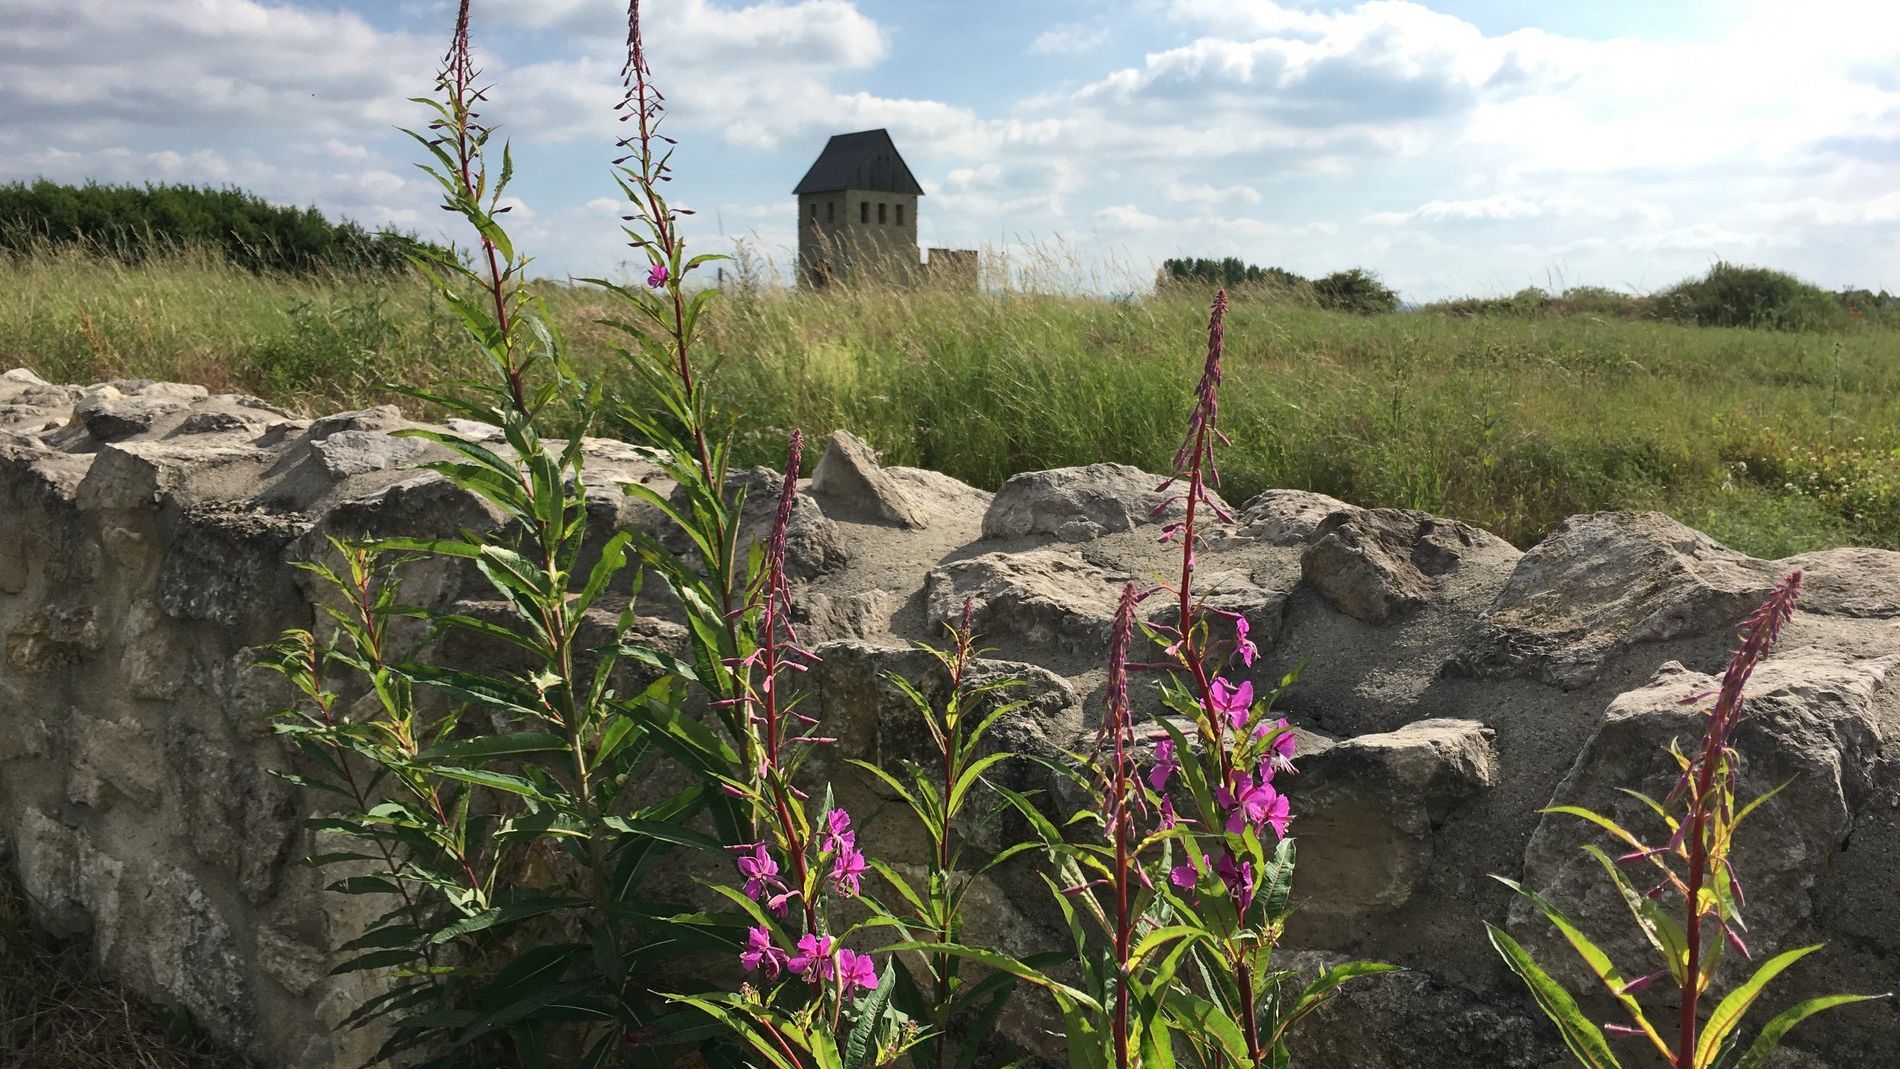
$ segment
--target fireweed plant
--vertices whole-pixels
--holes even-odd
[[[757,647],[739,663],[741,694],[733,703],[757,740],[758,766],[748,782],[727,781],[726,790],[749,804],[763,839],[729,846],[741,886],[713,885],[746,913],[750,922],[738,960],[751,978],[736,994],[672,994],[673,1000],[698,1008],[733,1030],[759,1059],[776,1069],[856,1069],[889,1064],[914,1040],[916,1032],[890,1006],[896,970],[887,966],[881,979],[871,954],[844,945],[862,926],[842,924],[832,907],[860,897],[869,868],[851,815],[825,798],[814,816],[810,798],[792,783],[799,766],[815,747],[836,741],[815,733],[818,723],[798,711],[786,685],[790,675],[805,670],[813,655],[799,645],[789,618],[792,606],[785,568],[787,530],[796,501],[802,437],[794,430],[777,507],[749,604],[758,621]]]
[[[1800,959],[1822,948],[1819,944],[1789,950],[1768,959],[1710,1009],[1716,971],[1727,947],[1749,959],[1742,918],[1743,890],[1731,854],[1740,824],[1784,787],[1784,783],[1737,808],[1736,783],[1742,762],[1732,739],[1744,712],[1743,690],[1753,670],[1793,614],[1803,575],[1796,569],[1741,626],[1742,641],[1728,665],[1706,717],[1702,737],[1688,754],[1672,742],[1669,751],[1680,770],[1672,790],[1660,801],[1631,789],[1622,791],[1656,814],[1669,836],[1656,845],[1607,817],[1585,807],[1564,805],[1546,810],[1584,819],[1615,838],[1622,852],[1614,857],[1594,844],[1582,847],[1604,870],[1659,960],[1657,971],[1631,979],[1564,913],[1540,895],[1500,876],[1499,880],[1527,898],[1549,920],[1622,1010],[1629,1023],[1598,1026],[1520,944],[1494,925],[1489,926],[1491,942],[1556,1026],[1577,1061],[1590,1069],[1620,1067],[1607,1036],[1639,1037],[1670,1069],[1760,1069],[1788,1032],[1807,1018],[1830,1008],[1886,996],[1830,995],[1800,1001],[1768,1021],[1745,1047],[1739,1025],[1770,982]],[[1676,989],[1675,1020],[1659,1027],[1651,1021],[1637,995],[1664,980]],[[1704,702],[1710,694],[1695,694],[1684,703]]]
[[[958,624],[948,626],[949,646],[917,645],[939,663],[948,685],[941,709],[912,682],[897,674],[886,675],[916,711],[935,751],[928,763],[904,762],[902,777],[871,763],[855,759],[851,763],[882,782],[903,801],[930,848],[920,883],[879,861],[871,864],[894,893],[902,909],[872,908],[909,943],[960,944],[964,938],[963,902],[977,879],[1019,853],[1036,848],[1034,839],[1011,844],[978,865],[966,864],[967,834],[989,824],[1012,806],[1008,801],[980,804],[985,772],[1016,755],[1008,751],[986,752],[985,739],[999,720],[1023,707],[1023,702],[1006,700],[1007,691],[1021,685],[1020,679],[1005,677],[978,683],[971,680],[971,666],[977,655],[973,598],[966,597]],[[965,958],[941,948],[913,950],[921,984],[908,971],[898,970],[894,1005],[923,1026],[912,1056],[917,1069],[948,1069],[954,1052],[956,1069],[972,1069],[981,1049],[980,1039],[992,1030],[1016,981],[1009,971],[992,971],[976,982],[961,973]],[[961,1050],[953,1050],[953,1028],[960,1023]]]
[[[679,706],[679,682],[669,675],[631,694],[615,689],[623,660],[666,664],[659,654],[625,643],[634,608],[623,582],[632,538],[624,532],[588,547],[583,438],[599,414],[598,393],[579,381],[523,278],[527,263],[500,222],[512,165],[505,145],[498,175],[486,164],[491,135],[475,110],[486,98],[470,49],[469,4],[464,0],[433,98],[417,98],[432,114],[426,132],[411,134],[428,154],[423,168],[443,189],[442,207],[465,220],[479,239],[469,258],[421,253],[419,261],[466,329],[488,375],[423,396],[493,431],[479,438],[435,430],[403,432],[432,442],[449,458],[421,464],[494,509],[501,525],[448,538],[389,538],[365,545],[338,544],[344,567],[309,566],[336,594],[333,639],[291,631],[277,665],[303,692],[305,707],[279,713],[274,724],[304,758],[294,780],[338,799],[339,811],[312,822],[331,849],[310,861],[346,872],[331,888],[375,897],[381,908],[337,972],[378,969],[385,988],[350,1019],[383,1024],[390,1036],[379,1054],[424,1065],[659,1063],[650,1053],[628,1050],[625,1036],[670,1031],[694,1013],[670,1005],[646,986],[682,956],[715,952],[723,943],[701,928],[669,922],[672,911],[650,900],[646,879],[675,845],[717,850],[721,843],[685,826],[725,797],[703,784],[657,800],[636,797],[655,747],[645,725]],[[480,576],[492,611],[456,612],[403,605],[393,576],[403,568],[434,560]],[[438,639],[455,632],[497,651],[481,672],[442,664]],[[607,640],[582,640],[590,612],[616,621]],[[565,443],[542,438],[541,425],[558,415],[573,432]]]
[[[1236,683],[1221,675],[1235,662],[1250,668],[1258,653],[1244,617],[1211,609],[1195,585],[1196,557],[1209,522],[1230,520],[1213,496],[1215,444],[1226,442],[1217,425],[1227,295],[1221,290],[1211,305],[1204,366],[1184,439],[1162,491],[1183,483],[1183,491],[1156,508],[1157,516],[1179,504],[1183,518],[1165,524],[1161,539],[1181,546],[1179,581],[1143,590],[1131,582],[1123,588],[1111,631],[1103,721],[1092,753],[1080,757],[1076,780],[1093,791],[1096,807],[1075,814],[1067,824],[1092,830],[1082,841],[1070,841],[1025,798],[998,787],[1039,832],[1056,868],[1046,879],[1068,925],[1082,979],[1078,987],[1029,962],[1009,960],[991,950],[938,947],[939,952],[961,954],[1041,987],[1052,996],[1065,1020],[1070,1065],[1081,1069],[1173,1066],[1183,1051],[1196,1066],[1278,1067],[1290,1064],[1286,1041],[1291,1028],[1352,978],[1388,971],[1391,966],[1360,962],[1337,965],[1301,988],[1292,973],[1271,969],[1271,952],[1290,916],[1294,853],[1289,799],[1276,788],[1276,775],[1291,772],[1295,736],[1247,680]],[[1144,731],[1134,722],[1128,674],[1137,669],[1161,673],[1160,700],[1178,716]],[[1151,595],[1172,596],[1172,624],[1140,620],[1138,604]],[[1136,662],[1133,646],[1138,629],[1161,653],[1158,662]]]
[[[599,388],[577,376],[525,279],[527,262],[503,227],[510,153],[492,176],[464,0],[420,143],[444,202],[477,236],[469,255],[418,258],[466,329],[487,375],[417,395],[487,429],[481,435],[417,429],[447,457],[421,464],[493,508],[499,525],[451,536],[336,543],[341,566],[309,566],[334,592],[332,637],[288,633],[278,665],[305,698],[275,721],[303,758],[291,778],[338,801],[313,823],[339,892],[371,896],[375,915],[339,971],[373,971],[384,988],[351,1018],[387,1029],[383,1053],[426,1065],[668,1065],[687,1043],[711,1066],[866,1069],[914,1052],[920,1067],[972,1069],[979,1044],[952,1042],[988,1030],[1013,982],[1042,986],[1064,1011],[1074,1066],[1172,1066],[1179,1048],[1205,1066],[1285,1066],[1287,1029],[1348,979],[1384,967],[1344,965],[1295,992],[1269,956],[1290,913],[1291,811],[1274,778],[1289,771],[1294,737],[1228,668],[1254,660],[1245,620],[1208,609],[1193,580],[1211,496],[1225,294],[1213,306],[1205,370],[1170,484],[1184,483],[1185,518],[1164,530],[1183,550],[1173,623],[1139,621],[1140,589],[1124,591],[1111,640],[1109,701],[1097,747],[1068,770],[1098,798],[1067,825],[1088,829],[1075,844],[1029,798],[985,778],[1008,754],[985,751],[988,732],[1011,709],[999,683],[972,685],[969,612],[939,657],[952,682],[941,712],[908,684],[938,758],[898,776],[869,768],[907,802],[933,848],[920,886],[863,854],[856,818],[798,784],[805,758],[831,741],[796,705],[794,680],[814,659],[793,633],[785,553],[803,447],[795,432],[763,544],[743,546],[744,493],[729,485],[729,433],[720,433],[695,337],[711,290],[687,287],[711,255],[690,256],[667,197],[672,146],[642,40],[638,0],[630,4],[616,181],[631,207],[625,230],[647,269],[633,284],[595,280],[616,298],[625,365],[651,403],[608,411]],[[1073,935],[1080,985],[1047,972],[1068,954],[1015,959],[968,938],[961,906],[974,877],[1027,848],[1045,848],[1055,865],[1047,878]],[[589,539],[584,437],[608,417],[630,431],[673,487],[627,487],[669,521],[672,538],[634,529]],[[655,900],[655,870],[684,848],[718,860],[709,893],[733,907],[721,913]],[[399,576],[431,561],[487,586],[481,611],[404,605]],[[963,837],[999,814],[996,797],[1027,819],[1037,838],[967,865]],[[685,625],[684,655],[633,640],[635,604],[650,584]],[[1135,668],[1163,671],[1162,699],[1182,720],[1138,731],[1126,681]],[[474,638],[496,651],[478,671],[444,664],[445,637]],[[651,761],[671,760],[693,785],[657,799]],[[872,873],[903,902],[893,911],[865,895]],[[706,962],[721,962],[741,980],[705,990]],[[1134,661],[1137,631],[1163,649],[1159,665]],[[867,935],[895,928],[901,941],[873,949]],[[558,420],[567,441],[542,436]]]

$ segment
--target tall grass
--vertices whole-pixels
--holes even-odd
[[[1227,493],[1236,501],[1270,486],[1312,489],[1360,504],[1420,508],[1480,523],[1523,546],[1575,511],[1658,507],[1747,551],[1770,557],[1847,542],[1900,548],[1900,366],[1891,332],[1788,333],[1598,318],[1339,314],[1237,292],[1225,412],[1239,444],[1226,461]],[[1201,331],[1199,296],[1166,292],[1138,299],[835,286],[815,293],[746,286],[711,306],[704,344],[723,357],[718,390],[742,414],[741,461],[778,464],[786,430],[856,429],[895,462],[931,467],[988,488],[1017,471],[1106,460],[1163,469],[1179,382],[1194,375],[1188,342]],[[439,382],[457,362],[455,326],[422,284],[356,275],[260,276],[192,251],[133,268],[79,251],[41,250],[0,260],[11,298],[0,304],[0,360],[63,382],[146,376],[194,381],[311,410],[397,399],[378,384]],[[583,368],[609,361],[598,294],[548,283],[542,290]]]

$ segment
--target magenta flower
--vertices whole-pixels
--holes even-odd
[[[787,968],[792,972],[811,980],[829,980],[835,975],[834,949],[836,941],[831,936],[821,936],[808,932],[800,937],[797,944],[798,954],[789,958]]]
[[[1169,876],[1170,884],[1183,891],[1193,890],[1198,878],[1197,869],[1190,863],[1184,862],[1171,868]]]
[[[857,896],[861,890],[861,878],[867,868],[866,860],[863,854],[846,843],[835,855],[831,876],[839,893],[851,897]]]
[[[836,841],[841,840],[850,841],[855,838],[850,829],[851,818],[848,812],[838,809],[832,809],[825,814],[825,830],[823,834],[829,840]]]
[[[744,893],[755,901],[764,900],[767,890],[781,885],[778,879],[779,868],[762,841],[755,846],[752,854],[740,857],[737,861],[738,870],[745,879]]]
[[[1257,828],[1266,823],[1273,823],[1280,836],[1284,837],[1286,824],[1290,822],[1290,803],[1264,779],[1257,780],[1236,770],[1227,786],[1217,791],[1217,799],[1230,810],[1225,830],[1230,834],[1238,834],[1248,826]]]
[[[1236,616],[1235,620],[1236,640],[1236,651],[1245,666],[1251,667],[1258,655],[1258,648],[1249,638],[1250,624],[1244,616]]]
[[[1259,739],[1264,738],[1272,731],[1281,730],[1280,734],[1273,739],[1268,757],[1271,769],[1290,771],[1297,744],[1295,736],[1290,729],[1286,719],[1281,718],[1270,724],[1264,722],[1256,728],[1254,738]]]
[[[651,268],[647,277],[646,283],[650,288],[657,289],[665,285],[669,276],[668,267],[663,263],[656,263]]]
[[[742,964],[748,971],[763,971],[768,980],[776,978],[785,968],[790,957],[775,945],[769,932],[764,927],[756,926],[748,930],[746,948],[740,955]]]
[[[1210,686],[1210,696],[1213,706],[1210,711],[1217,715],[1224,715],[1233,728],[1238,729],[1244,726],[1250,714],[1254,699],[1253,687],[1251,681],[1243,682],[1237,689],[1223,679],[1216,678]]]
[[[1172,802],[1171,798],[1164,796],[1160,804],[1159,821],[1159,828],[1164,831],[1174,828],[1180,822]]]
[[[837,977],[841,992],[848,997],[854,987],[870,991],[878,986],[878,976],[871,955],[847,949],[839,949],[837,957]]]
[[[1238,863],[1231,853],[1223,851],[1216,867],[1216,874],[1222,881],[1231,896],[1235,898],[1241,911],[1250,908],[1256,889],[1257,878],[1251,862]]]
[[[1157,744],[1155,752],[1156,764],[1150,771],[1147,778],[1150,785],[1157,792],[1165,791],[1172,774],[1180,768],[1176,758],[1173,740],[1168,738],[1162,740]]]

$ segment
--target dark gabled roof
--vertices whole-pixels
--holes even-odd
[[[854,190],[920,195],[924,193],[897,150],[887,130],[877,129],[831,136],[823,151],[793,191],[796,195]]]

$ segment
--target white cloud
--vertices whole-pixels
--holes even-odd
[[[1171,202],[1198,205],[1212,208],[1223,207],[1230,209],[1260,204],[1263,198],[1257,190],[1245,184],[1236,184],[1220,187],[1216,187],[1210,184],[1171,180],[1163,184],[1162,196]]]
[[[827,133],[888,126],[930,195],[918,220],[928,241],[961,246],[1004,235],[1025,245],[1067,234],[1107,258],[1230,254],[1311,274],[1357,264],[1376,268],[1410,297],[1545,283],[1553,271],[1574,282],[1664,284],[1719,257],[1760,257],[1828,282],[1900,285],[1900,71],[1891,59],[1900,6],[1875,0],[1745,1],[1680,40],[1578,39],[1535,29],[1493,34],[1428,2],[1400,0],[1158,0],[1093,10],[1084,23],[1016,30],[1034,54],[1071,56],[1059,63],[1026,62],[1020,53],[972,56],[966,94],[937,97],[891,59],[916,54],[901,4],[884,26],[850,0],[675,0],[647,5],[647,39],[682,150],[681,194],[706,209],[689,224],[710,243],[730,224],[787,247],[793,240],[785,191]],[[391,129],[419,118],[404,98],[426,90],[444,35],[402,33],[318,0],[0,0],[0,176],[237,182],[272,198],[383,222],[438,224],[433,185],[407,165],[415,151]],[[497,95],[491,109],[523,161],[525,208],[513,220],[579,270],[622,259],[611,189],[569,178],[582,165],[598,176],[610,155],[625,23],[620,0],[482,0],[476,45]],[[1135,18],[1146,54],[1107,52]]]
[[[1047,55],[1056,54],[1072,54],[1088,52],[1100,47],[1108,38],[1107,27],[1091,27],[1079,24],[1068,24],[1055,27],[1040,34],[1027,47],[1031,54]]]

